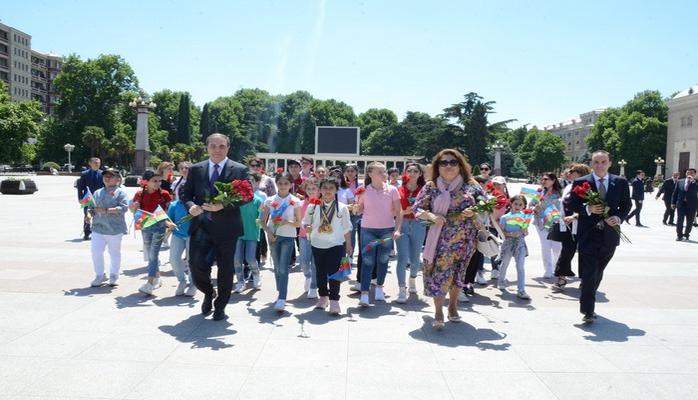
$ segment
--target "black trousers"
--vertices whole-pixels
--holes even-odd
[[[587,246],[584,250],[579,252],[580,271],[581,281],[580,311],[582,314],[589,315],[593,314],[595,309],[596,293],[599,286],[602,280],[604,271],[614,254],[616,246],[609,247],[600,242],[597,246]]]
[[[643,201],[641,200],[633,200],[635,205],[635,207],[629,215],[628,214],[627,220],[630,220],[634,215],[636,224],[639,225],[641,224],[640,219],[640,214],[642,209]]]
[[[663,223],[674,223],[674,218],[675,210],[672,208],[671,203],[671,199],[668,199],[664,200],[665,207],[665,211],[663,217]]]
[[[341,260],[344,254],[344,246],[340,245],[326,249],[312,247],[313,257],[316,269],[316,279],[319,296],[329,296],[329,300],[340,300],[339,290],[341,282],[333,279],[328,279],[328,275],[335,273],[339,268]]]
[[[91,224],[87,222],[88,208],[86,207],[82,209],[84,213],[83,224],[83,228],[84,236],[88,238],[91,234]]]
[[[233,263],[237,238],[234,236],[222,238],[212,238],[203,228],[199,228],[192,235],[190,241],[190,264],[193,280],[196,287],[205,294],[210,294],[214,291],[211,279],[211,268],[210,255],[213,251],[217,265],[217,280],[218,294],[214,302],[214,306],[217,311],[224,311],[227,304],[230,298],[233,284],[234,268]]]
[[[690,234],[692,229],[696,214],[696,209],[684,207],[676,208],[677,213],[677,217],[676,228],[677,236],[684,236],[688,237]]]
[[[258,243],[258,245],[256,249],[256,259],[259,265],[260,263],[261,265],[261,256],[264,255],[266,259],[268,248],[268,243],[266,238],[266,234],[264,230],[260,228],[260,239]]]
[[[554,276],[561,277],[573,277],[575,275],[572,269],[571,263],[577,250],[577,242],[573,238],[571,232],[569,230],[561,235],[563,240],[561,242],[562,246],[561,251],[555,266]]]
[[[470,284],[474,283],[476,275],[484,263],[484,258],[483,254],[476,250],[472,256],[466,269],[465,280],[465,284]]]

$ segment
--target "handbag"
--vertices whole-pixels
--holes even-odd
[[[559,223],[554,223],[556,224],[553,224],[549,232],[548,231],[547,239],[552,241],[561,242],[564,240],[565,234],[568,232],[561,232]]]
[[[494,235],[489,231],[490,230],[485,229],[483,230],[479,230],[477,234],[477,250],[486,257],[492,257],[500,254],[500,246],[503,242],[500,238]],[[493,225],[501,236],[504,236],[500,229],[498,225],[494,220],[492,215],[490,215],[490,219],[493,223]]]

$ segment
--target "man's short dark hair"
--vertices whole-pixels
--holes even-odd
[[[693,171],[695,175],[695,173],[698,171],[694,168],[689,168],[685,171],[689,172],[687,171]]]
[[[636,173],[637,175],[642,174],[644,174],[644,171],[642,170],[637,170]]]
[[[611,159],[611,157],[609,152],[599,149],[601,150],[597,150],[592,153],[592,157],[597,154],[603,154],[607,156],[610,161]]]
[[[211,138],[221,138],[225,140],[226,142],[226,146],[229,148],[231,143],[229,137],[226,135],[219,133],[212,133],[214,134],[210,134],[206,139],[206,145],[208,145]]]

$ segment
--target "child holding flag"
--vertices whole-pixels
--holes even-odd
[[[172,233],[169,260],[174,273],[178,280],[178,285],[175,292],[175,296],[184,296],[192,297],[196,294],[197,288],[193,282],[193,278],[188,264],[189,254],[189,234],[190,220],[183,221],[181,220],[189,215],[186,205],[179,200],[174,200],[169,205],[167,212],[168,218],[177,224],[174,229],[168,228]],[[186,252],[186,256],[182,260],[182,255]]]
[[[559,212],[561,205],[561,201],[562,187],[554,173],[546,173],[542,175],[540,182],[542,189],[540,201],[535,205],[534,210],[535,214],[534,223],[540,239],[542,258],[544,266],[544,273],[543,278],[549,279],[553,277],[554,268],[561,251],[561,243],[548,239],[548,235],[552,226],[552,222],[560,217]]]
[[[515,260],[517,273],[517,297],[527,300],[531,299],[525,290],[525,272],[524,270],[525,258],[528,254],[525,238],[528,233],[528,227],[532,218],[532,210],[525,208],[527,204],[525,196],[521,195],[517,195],[510,198],[511,211],[505,214],[500,218],[499,222],[504,231],[505,238],[500,250],[500,257],[501,261],[498,279],[498,287],[502,290],[506,290],[506,274],[508,266],[512,258]]]
[[[140,182],[142,187],[134,196],[132,208],[143,213],[145,217],[140,219],[143,239],[143,249],[148,265],[148,281],[138,289],[141,293],[149,295],[156,289],[162,286],[159,276],[159,250],[165,235],[166,228],[174,229],[176,225],[169,220],[166,213],[169,204],[172,200],[172,195],[160,188],[162,177],[152,170],[146,170]]]
[[[317,298],[316,266],[314,262],[313,253],[307,229],[305,228],[305,224],[302,224],[299,233],[299,260],[305,279],[304,289],[307,293],[307,297],[311,299]],[[317,178],[313,177],[308,177],[300,187],[306,192],[306,198],[302,201],[301,208],[301,216],[305,217],[310,203],[311,199],[317,200],[320,195],[319,182]]]
[[[95,278],[91,283],[91,287],[98,287],[108,281],[104,269],[104,252],[106,247],[110,255],[111,267],[108,282],[110,286],[117,286],[120,269],[121,255],[121,243],[123,235],[127,233],[127,228],[124,215],[128,207],[127,194],[120,188],[121,176],[116,169],[107,169],[101,174],[105,185],[93,194],[89,193],[89,201],[84,202],[87,206],[90,213],[94,215],[92,219],[92,232],[91,249]]]
[[[350,273],[350,261],[353,250],[351,242],[352,225],[351,220],[351,215],[347,206],[339,201],[337,195],[340,185],[339,181],[333,177],[325,177],[320,182],[321,199],[311,198],[307,211],[303,219],[303,225],[307,231],[312,249],[312,256],[315,262],[317,286],[319,291],[319,297],[316,305],[317,309],[324,309],[329,305],[329,314],[338,315],[342,312],[339,303],[339,291],[342,277],[336,275],[342,264],[343,269],[339,274],[348,277]],[[342,262],[344,254],[348,257]]]

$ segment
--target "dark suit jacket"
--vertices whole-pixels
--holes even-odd
[[[605,246],[614,247],[620,243],[620,236],[609,226],[604,223],[604,229],[600,230],[596,226],[602,220],[602,216],[587,214],[586,205],[581,198],[572,192],[564,201],[566,207],[579,214],[577,237],[580,253],[593,245],[601,243]],[[608,213],[609,216],[617,216],[621,222],[626,219],[631,207],[631,202],[628,183],[626,179],[617,175],[608,174],[609,183],[605,201],[610,209]],[[592,190],[598,191],[592,173],[583,177],[578,178],[573,184],[573,188],[587,182],[591,185]]]
[[[671,200],[676,184],[673,179],[674,178],[670,178],[665,180],[664,180],[657,194],[657,198],[658,197],[663,194],[662,199],[665,201],[671,201]]]
[[[211,213],[211,220],[208,219],[206,212],[193,220],[190,226],[189,233],[193,235],[198,229],[204,229],[213,239],[223,239],[243,236],[243,228],[239,206],[227,206],[223,210]],[[209,160],[205,160],[194,165],[190,168],[187,180],[180,192],[180,199],[188,209],[195,205],[201,205],[214,196],[210,193],[209,174]],[[249,180],[249,175],[247,167],[229,159],[216,181],[229,182],[236,179],[242,179]]]
[[[81,172],[80,176],[77,183],[77,190],[78,200],[82,199],[87,191],[87,187],[94,194],[97,189],[104,187],[103,179],[101,170],[94,171],[90,168],[85,171]]]
[[[689,186],[688,191],[685,190],[686,179],[680,179],[677,183],[674,191],[672,197],[672,205],[676,206],[676,208],[684,208],[694,210],[698,207],[698,181],[694,180]]]
[[[632,197],[630,197],[634,200],[644,200],[644,193],[645,185],[644,181],[638,178],[636,178],[631,182],[632,188]]]

